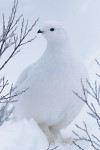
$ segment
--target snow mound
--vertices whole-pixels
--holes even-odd
[[[46,136],[44,134],[38,126],[36,122],[32,119],[28,121],[29,120],[24,119],[23,120],[15,122],[12,123],[7,125],[7,124],[4,125],[0,127],[0,150],[46,150],[48,148],[48,144]]]

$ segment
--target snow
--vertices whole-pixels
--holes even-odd
[[[40,149],[44,150],[48,150],[47,149],[49,145],[47,141],[47,139],[43,132],[40,129],[34,120],[29,120],[29,121],[25,119],[23,119],[23,120],[9,124],[1,126],[0,129],[0,150],[8,150],[6,149],[13,150],[42,150]],[[60,149],[64,146],[61,147],[61,145],[58,145]],[[68,147],[70,147],[69,145]]]
[[[24,119],[19,121],[13,122],[12,123],[10,122],[6,123],[0,127],[0,150],[23,150],[47,150],[49,143],[48,143],[46,135],[43,133],[37,124],[33,119],[27,120],[28,119]],[[89,131],[92,129],[93,125],[93,120],[86,114],[87,110],[87,109],[85,106],[80,115],[74,120],[70,126],[62,131],[62,135],[66,137],[74,137],[72,130],[77,131],[75,125],[75,124],[79,124],[82,125],[82,121],[84,120],[90,126]],[[69,145],[71,144],[64,145],[58,142],[54,144],[56,145],[51,145],[50,148],[51,149],[55,147],[56,146],[58,146],[57,150],[78,150],[78,148],[73,144]],[[82,146],[84,146],[84,142],[79,141],[78,144]],[[85,143],[85,144],[86,149],[89,145]],[[84,135],[84,134],[79,132],[81,134],[79,135]]]
[[[37,124],[33,119],[27,120],[28,119],[24,119],[19,121],[13,122],[12,123],[10,122],[6,123],[0,127],[0,150],[23,150],[21,149],[26,150],[47,150],[48,146],[49,148],[49,143],[48,143],[46,135],[44,134]],[[76,124],[81,124],[81,121],[84,120],[85,120],[88,124],[90,120],[89,119],[87,114],[86,116],[86,107],[85,107],[79,116],[76,118],[70,126],[62,131],[62,135],[66,137],[74,137],[72,130],[73,130],[77,131],[75,125]],[[78,150],[78,148],[73,144],[69,145],[71,144],[64,145],[58,142],[54,144],[56,145],[51,145],[50,148],[51,149],[55,147],[56,146],[58,146],[57,150]],[[79,141],[78,144],[84,145],[84,142]],[[82,113],[83,118],[81,119],[80,120],[81,115]],[[92,123],[91,127],[90,128],[90,131],[93,125]],[[87,147],[88,145],[88,144],[84,146]],[[86,121],[89,120],[88,122]]]
[[[23,120],[15,122],[8,124],[2,125],[0,128],[0,150],[41,150],[39,149],[44,150],[46,150],[48,147],[48,143],[46,137],[42,131],[41,131],[36,122],[32,119],[28,121],[29,120],[24,119]]]

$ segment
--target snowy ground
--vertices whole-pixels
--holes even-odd
[[[49,144],[45,135],[40,129],[37,124],[33,119],[27,120],[28,119],[23,119],[23,120],[15,122],[10,123],[6,123],[0,127],[0,150],[35,150],[47,150],[49,146]],[[74,137],[73,132],[72,134],[72,129],[75,130],[76,130],[74,123],[80,124],[82,124],[81,120],[82,121],[83,120],[87,122],[89,125],[90,120],[89,120],[87,115],[86,114],[86,108],[84,108],[82,112],[68,128],[62,131],[63,136],[66,137]],[[57,142],[55,145],[51,145],[49,149],[56,148],[54,147],[58,146],[57,150],[78,150],[78,149],[74,144],[70,145],[71,144],[63,145]],[[81,141],[77,143],[82,145],[80,146],[84,146],[84,142],[81,142]],[[88,126],[91,128],[89,128],[91,131],[93,124],[91,121],[92,126]],[[85,145],[86,149],[88,146],[89,145]]]
[[[48,145],[48,143],[46,137],[43,133],[39,128],[37,124],[33,120],[29,120],[29,121],[25,119],[22,120],[14,123],[6,124],[0,127],[0,150],[37,150],[41,149],[43,150],[47,149]]]
[[[4,125],[0,127],[0,150],[31,150],[47,150],[49,146],[49,144],[46,137],[42,131],[40,129],[34,120],[28,120],[24,119],[22,120],[17,122]],[[62,145],[59,143],[54,144],[56,145],[51,145],[50,148],[51,149],[55,147],[56,146],[58,146],[57,150],[65,150],[67,147],[67,150],[72,150],[76,149],[76,146],[74,145]]]

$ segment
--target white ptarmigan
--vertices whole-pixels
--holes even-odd
[[[41,28],[38,32],[39,33],[40,33],[44,36],[47,41],[47,46],[45,51],[40,59],[35,63],[26,68],[22,73],[19,78],[16,84],[18,88],[19,91],[26,90],[24,89],[29,88],[26,92],[18,97],[18,102],[16,103],[15,110],[15,114],[18,119],[24,118],[28,118],[32,117],[36,120],[40,127],[46,134],[47,135],[49,140],[53,141],[58,137],[60,137],[60,130],[68,126],[74,119],[79,113],[84,105],[85,104],[74,95],[73,90],[78,92],[81,96],[82,92],[82,89],[80,79],[83,78],[87,77],[87,71],[83,64],[79,61],[73,57],[72,51],[71,49],[69,40],[66,32],[62,25],[60,23],[53,21],[47,21]]]

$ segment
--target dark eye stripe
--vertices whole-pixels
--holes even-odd
[[[56,29],[52,28],[51,27],[50,31],[54,31]]]

